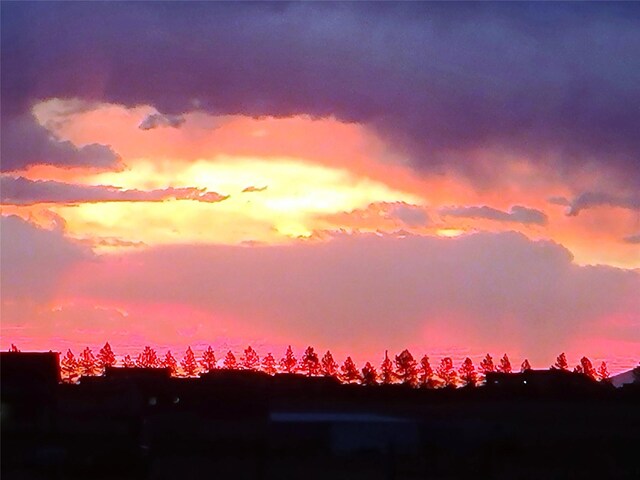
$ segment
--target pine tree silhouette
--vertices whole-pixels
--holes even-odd
[[[495,367],[491,355],[487,353],[487,354],[483,360],[481,361],[479,369],[482,373],[486,375],[486,373],[495,372]]]
[[[550,368],[554,369],[558,369],[566,371],[569,369],[568,364],[565,353],[563,352],[557,357],[556,361],[552,367]]]
[[[436,371],[437,375],[439,376],[443,383],[443,387],[450,388],[455,387],[456,384],[457,374],[453,366],[452,358],[446,357],[441,360],[441,362]]]
[[[191,377],[196,376],[198,372],[198,365],[194,354],[190,346],[186,350],[183,360],[181,362],[181,366],[183,371],[186,376]]]
[[[434,373],[429,361],[429,357],[425,354],[420,361],[419,370],[419,382],[421,387],[426,388],[434,388],[435,382],[433,377],[433,373]]]
[[[584,355],[581,359],[580,368],[580,373],[584,374],[590,378],[596,380],[597,378],[597,374],[590,360],[585,356]]]
[[[90,348],[86,347],[80,355],[79,357],[78,364],[79,371],[82,376],[92,376],[97,375],[99,371],[99,367],[93,354]]]
[[[506,352],[502,358],[501,357],[500,364],[497,369],[499,372],[506,373],[512,373],[512,367],[509,359]]]
[[[200,363],[204,372],[210,372],[217,369],[216,358],[213,350],[210,345],[203,354],[202,359]]]
[[[160,363],[155,350],[148,346],[145,346],[143,351],[138,356],[136,360],[136,366],[144,368],[157,368]]]
[[[249,346],[244,350],[244,354],[241,358],[241,365],[243,369],[250,370],[255,370],[259,368],[260,362],[259,357],[255,350],[250,346]]]
[[[277,372],[276,363],[274,358],[272,354],[270,353],[269,352],[267,356],[263,358],[262,367],[262,371],[267,374],[270,375],[275,375]]]
[[[97,356],[97,361],[100,368],[104,369],[107,367],[112,367],[116,365],[117,361],[115,356],[108,342],[107,341],[103,347],[100,350]]]
[[[532,370],[532,368],[528,360],[526,359],[522,362],[520,371],[522,372],[526,372],[527,371]]]
[[[388,358],[388,353],[385,349],[385,356],[383,361],[381,365],[381,371],[379,377],[382,384],[386,385],[394,383],[395,377],[392,361]]]
[[[128,368],[132,368],[136,366],[135,362],[134,362],[130,356],[130,355],[126,354],[123,360],[123,367]]]
[[[341,368],[341,376],[343,381],[347,383],[352,383],[356,382],[360,379],[360,375],[358,369],[353,361],[349,355],[345,361]]]
[[[237,369],[237,363],[236,358],[232,351],[228,351],[223,362],[223,367],[228,370],[233,370]]]
[[[377,380],[378,376],[375,367],[371,366],[370,362],[366,362],[366,363],[362,370],[362,385],[371,386],[379,384]]]
[[[61,360],[61,375],[64,382],[68,383],[72,383],[76,381],[78,377],[79,373],[79,368],[78,363],[74,355],[70,349],[68,349],[67,353]]]
[[[338,373],[338,365],[333,358],[332,354],[328,350],[324,355],[321,361],[321,373],[325,376],[336,377]]]
[[[396,372],[397,376],[403,384],[414,386],[417,381],[417,363],[410,352],[406,349],[399,354],[395,356]]]
[[[166,354],[164,359],[161,363],[162,367],[167,368],[169,369],[170,373],[171,376],[175,376],[177,373],[177,362],[176,360],[171,353],[170,349]]]
[[[286,373],[295,373],[297,364],[297,362],[292,350],[291,346],[289,345],[286,351],[285,356],[281,359],[280,364],[281,370]]]
[[[477,382],[477,374],[475,368],[471,359],[467,357],[462,364],[459,370],[460,378],[467,386],[475,386]]]
[[[599,367],[597,373],[600,380],[600,381],[604,382],[608,382],[610,379],[610,374],[609,372],[605,361],[603,361]]]
[[[19,353],[20,351],[16,345],[12,343],[9,351],[15,353]]]
[[[300,363],[300,369],[304,372],[309,376],[318,375],[320,368],[320,363],[318,357],[313,348],[314,347],[309,346],[305,351]]]

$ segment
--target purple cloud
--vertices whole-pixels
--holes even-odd
[[[319,216],[338,228],[344,226],[357,229],[361,226],[367,228],[377,224],[382,219],[394,221],[395,225],[400,224],[405,227],[422,227],[430,224],[431,220],[425,207],[404,202],[400,201],[396,202],[378,202],[370,203],[367,207]],[[321,231],[316,233],[324,236],[328,233],[325,231]],[[401,232],[407,235],[408,232]]]
[[[35,164],[54,164],[62,166],[87,166],[106,169],[117,165],[119,157],[108,145],[94,144],[78,147],[68,141],[61,141],[52,136],[51,132],[37,123],[34,117],[29,114],[2,117],[2,142],[0,148],[2,171],[12,171],[22,169]]]
[[[623,240],[625,243],[634,244],[640,244],[640,232],[639,234],[631,235],[624,238]]]
[[[1,176],[0,181],[0,196],[2,203],[13,205],[29,205],[39,203],[85,203],[108,202],[157,202],[170,199],[189,200],[211,203],[220,202],[230,197],[215,192],[207,192],[203,189],[191,187],[177,188],[171,187],[146,191],[134,189],[126,190],[117,187],[102,185],[94,186],[64,183],[55,181],[35,181],[20,177]]]
[[[157,113],[149,115],[143,119],[138,128],[142,130],[149,130],[154,129],[160,127],[166,127],[179,128],[184,124],[185,120],[183,116],[179,115],[168,115]]]
[[[450,216],[462,218],[479,218],[505,222],[510,222],[526,224],[530,224],[545,225],[548,220],[547,216],[541,211],[521,206],[514,206],[507,212],[486,206],[464,206],[460,207],[446,207],[439,209],[440,216]]]
[[[603,206],[620,208],[632,210],[640,210],[640,193],[637,192],[630,195],[614,194],[603,192],[586,192],[579,195],[570,202],[567,215],[572,216],[577,216],[582,210]]]
[[[398,220],[410,227],[419,227],[428,225],[431,221],[428,214],[424,208],[416,205],[412,205],[402,202],[396,202],[392,204],[386,203],[383,205],[388,208],[387,216]]]
[[[568,175],[591,163],[617,173],[621,183],[636,187],[640,182],[640,135],[640,5],[635,3],[449,4],[419,3],[381,4],[359,3],[136,3],[132,4],[34,3],[2,3],[2,78],[3,118],[24,114],[35,100],[52,97],[79,98],[132,105],[149,104],[171,116],[198,109],[217,114],[334,116],[343,121],[365,123],[406,151],[415,167],[427,169],[456,168],[475,177],[493,178],[499,165],[473,162],[476,150],[507,152],[525,156]]]

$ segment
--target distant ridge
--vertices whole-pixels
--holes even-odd
[[[629,384],[634,382],[633,370],[629,370],[610,377],[610,380],[613,385],[618,388],[625,384]]]

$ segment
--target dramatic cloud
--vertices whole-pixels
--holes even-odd
[[[570,343],[583,349],[590,342],[611,357],[638,351],[640,309],[636,214],[640,209],[640,3],[346,2],[137,2],[0,2],[1,190],[3,213],[20,215],[2,219],[2,337],[32,323],[33,338],[82,340],[89,329],[96,339],[114,332],[135,347],[146,341],[210,341],[227,332],[247,343],[265,339],[357,349],[361,353],[434,344],[522,352],[546,362]],[[515,233],[467,234],[469,228],[518,231],[554,240],[534,241]]]
[[[68,240],[63,235],[61,229],[51,230],[46,230],[38,228],[15,216],[1,216],[0,221],[1,247],[0,251],[2,300],[6,301],[19,299],[26,300],[44,300],[52,297],[61,277],[66,270],[76,263],[91,258],[92,254],[88,248]]]
[[[236,330],[248,332],[247,339],[267,330],[281,337],[303,337],[302,341],[337,346],[358,345],[360,349],[398,348],[415,343],[426,349],[444,338],[452,345],[468,342],[483,349],[495,343],[505,349],[520,349],[535,359],[548,359],[566,346],[566,341],[610,318],[630,319],[640,314],[640,274],[609,267],[580,267],[572,263],[572,255],[564,248],[551,242],[533,242],[518,234],[478,234],[451,239],[415,236],[404,237],[372,235],[336,236],[330,242],[297,244],[284,247],[260,247],[184,246],[160,247],[118,258],[116,270],[108,260],[81,273],[86,281],[68,286],[76,297],[86,296],[104,304],[154,303],[160,301],[208,312],[215,318],[235,318]],[[176,328],[183,330],[189,326],[189,318],[176,319]],[[640,342],[637,334],[626,341]]]
[[[200,109],[215,114],[336,116],[340,121],[366,123],[409,153],[411,163],[421,168],[457,168],[472,175],[479,170],[489,179],[499,167],[494,161],[477,162],[475,152],[511,152],[552,167],[567,176],[589,166],[615,173],[619,181],[630,187],[639,185],[640,117],[640,5],[636,3],[506,4],[370,3],[135,3],[124,9],[118,3],[2,3],[2,121],[26,113],[36,99],[75,97],[129,105],[152,105],[169,116]]]
[[[140,124],[139,128],[143,130],[148,130],[160,127],[168,127],[179,128],[185,121],[184,117],[177,115],[165,115],[158,113],[148,115]]]
[[[514,206],[507,212],[499,210],[486,206],[465,206],[463,207],[444,207],[439,210],[440,215],[464,218],[480,218],[504,222],[512,222],[526,224],[531,224],[546,225],[548,218],[544,213],[538,210],[519,206]]]
[[[30,205],[40,203],[85,203],[108,202],[158,202],[171,199],[184,200],[192,200],[201,202],[214,203],[222,201],[230,197],[214,192],[208,192],[200,188],[169,188],[146,191],[138,190],[124,190],[117,187],[101,185],[95,186],[62,183],[55,181],[34,181],[21,177],[1,176],[0,181],[0,195],[2,203],[10,205]]]
[[[578,215],[582,210],[602,206],[615,207],[632,210],[640,210],[640,194],[637,192],[634,194],[626,196],[622,195],[618,195],[602,192],[586,192],[577,197],[570,202],[567,214],[571,216]]]
[[[45,128],[38,124],[33,116],[29,114],[12,117],[2,115],[2,141],[0,149],[1,171],[12,171],[25,168],[35,164],[54,164],[64,166],[84,166],[102,168],[111,168],[117,164],[119,157],[112,149],[105,145],[94,144],[77,147],[70,142],[58,140]],[[6,97],[3,90],[2,98],[4,103]]]

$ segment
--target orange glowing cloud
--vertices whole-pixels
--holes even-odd
[[[230,197],[223,203],[206,205],[191,201],[139,202],[134,203],[78,202],[72,205],[38,204],[27,207],[5,205],[3,210],[46,226],[52,218],[64,219],[66,235],[93,244],[96,251],[113,252],[132,246],[180,243],[285,243],[326,230],[406,232],[415,234],[453,236],[472,231],[519,231],[534,239],[552,239],[570,248],[578,263],[603,263],[629,268],[640,268],[640,253],[636,245],[621,240],[629,236],[637,223],[634,211],[612,208],[587,210],[576,216],[567,216],[565,207],[549,203],[550,196],[572,197],[574,191],[589,189],[596,177],[584,172],[570,187],[558,173],[533,164],[525,158],[483,150],[474,152],[478,164],[500,163],[503,174],[486,189],[450,169],[439,173],[415,173],[402,156],[363,125],[343,123],[332,118],[314,119],[303,116],[285,118],[230,116],[215,117],[198,111],[175,117],[163,116],[147,105],[133,108],[107,104],[85,104],[79,101],[52,99],[35,105],[34,112],[41,124],[78,146],[94,143],[107,144],[123,158],[119,168],[110,171],[37,165],[17,173],[31,180],[52,180],[86,186],[112,186],[124,190],[201,189]],[[537,211],[544,222],[511,221],[508,215],[515,208]],[[403,210],[428,218],[429,222],[405,222],[391,211],[393,205],[404,205]],[[485,210],[504,213],[503,217],[444,215],[445,209],[460,211]],[[144,219],[146,229],[137,228]]]

